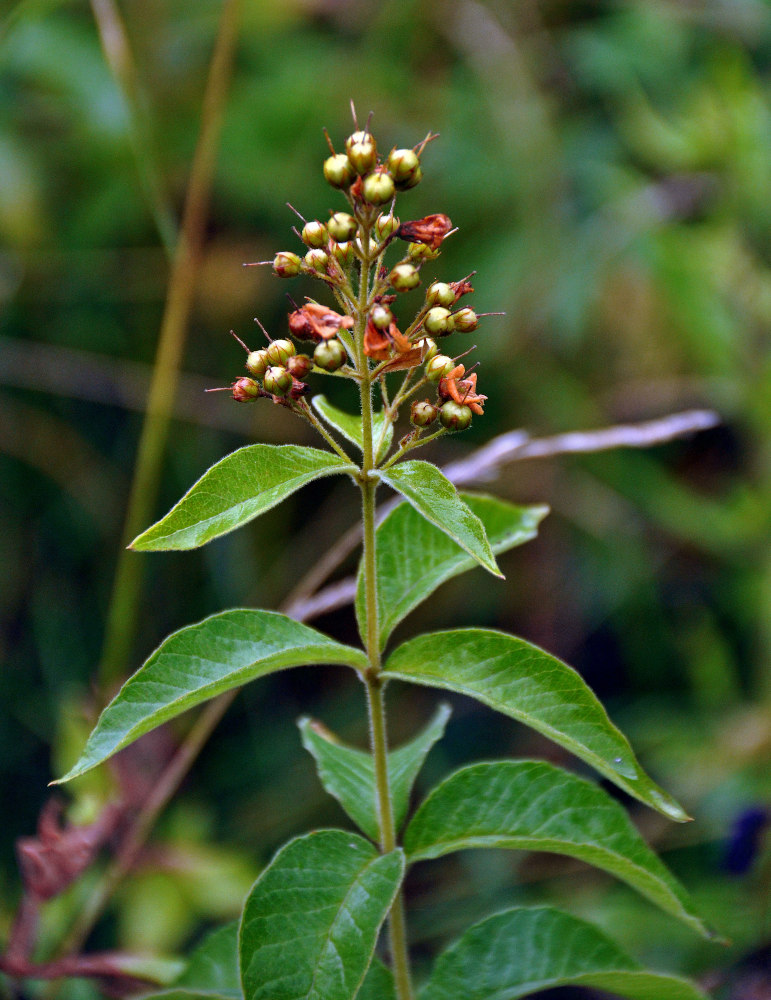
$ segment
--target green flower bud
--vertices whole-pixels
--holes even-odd
[[[275,274],[281,277],[288,277],[295,276],[301,273],[302,269],[302,262],[299,256],[292,252],[280,252],[274,257],[273,264],[273,269]]]
[[[439,407],[426,400],[424,401],[416,401],[412,403],[410,418],[414,426],[421,427],[426,427],[435,421],[439,413]]]
[[[350,240],[357,234],[357,224],[355,219],[350,214],[343,212],[338,212],[332,215],[327,225],[327,230],[334,240],[341,242],[345,242]]]
[[[250,374],[256,378],[261,378],[265,373],[270,363],[268,357],[267,350],[261,350],[253,351],[248,354],[246,363],[246,367]]]
[[[439,249],[433,249],[429,246],[423,243],[412,242],[408,244],[408,254],[412,259],[419,260],[430,260],[435,259],[441,254]]]
[[[414,289],[420,284],[420,280],[418,270],[411,264],[405,263],[395,266],[389,276],[389,282],[394,289],[401,292],[405,292]]]
[[[323,170],[325,178],[330,185],[339,189],[343,189],[348,188],[354,179],[355,172],[348,158],[345,154],[335,154],[326,159],[323,166]]]
[[[268,368],[264,376],[263,385],[266,391],[276,396],[282,397],[288,394],[292,387],[293,383],[292,376],[287,369],[281,366],[274,366]]]
[[[399,228],[400,220],[391,214],[381,213],[376,220],[374,228],[377,237],[380,241],[384,240]]]
[[[298,354],[288,358],[286,365],[288,372],[296,379],[301,380],[313,369],[313,361],[307,354]]]
[[[439,349],[435,341],[429,337],[425,337],[418,342],[417,346],[423,350],[423,359],[426,364],[429,361],[439,353]]]
[[[326,272],[328,260],[328,256],[326,252],[319,248],[313,248],[307,252],[304,259],[307,266],[313,270],[320,272]]]
[[[378,329],[383,330],[388,329],[393,321],[393,314],[389,308],[381,304],[377,304],[371,309],[370,317],[374,325]]]
[[[453,314],[455,329],[461,332],[470,332],[478,328],[478,319],[477,315],[473,309],[466,307]]]
[[[326,226],[321,222],[317,220],[306,222],[301,233],[301,238],[306,245],[313,248],[321,248],[326,247],[329,237]]]
[[[378,171],[367,176],[364,181],[362,191],[364,199],[371,204],[378,205],[383,204],[391,200],[395,192],[395,188],[393,179],[389,173],[385,171]]]
[[[445,335],[453,331],[453,320],[452,313],[447,309],[441,306],[434,306],[427,313],[423,321],[424,328],[428,333],[436,335]]]
[[[377,165],[377,151],[375,142],[370,135],[367,141],[356,142],[347,147],[347,155],[350,163],[357,173],[363,176],[370,172]]]
[[[418,155],[411,149],[395,149],[389,154],[387,162],[388,167],[394,178],[397,183],[403,183],[411,179],[420,166]]]
[[[440,421],[445,428],[450,431],[461,431],[466,429],[470,426],[473,416],[472,411],[469,406],[463,404],[459,404],[452,400],[448,400],[442,406],[439,412]]]
[[[289,358],[295,354],[295,346],[291,341],[284,339],[279,339],[271,342],[266,351],[267,358],[272,365],[285,366]]]
[[[350,266],[356,258],[353,243],[349,242],[342,242],[332,244],[332,253],[336,260],[344,267]]]
[[[422,169],[419,165],[412,175],[404,181],[397,181],[396,186],[398,190],[407,190],[417,185],[422,179],[423,176]]]
[[[335,372],[344,365],[347,360],[347,353],[343,344],[338,339],[332,338],[318,344],[314,351],[313,360],[318,367],[328,372]]]
[[[231,387],[233,399],[239,402],[250,402],[257,398],[259,394],[259,387],[256,382],[246,376],[234,381]]]
[[[447,356],[441,354],[437,354],[429,360],[425,367],[425,374],[428,380],[432,382],[437,383],[451,371],[455,366],[453,359]]]
[[[455,293],[448,283],[442,282],[434,282],[428,288],[426,294],[426,302],[431,306],[436,305],[446,307],[452,306],[456,300]]]

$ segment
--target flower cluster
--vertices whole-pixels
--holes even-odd
[[[458,361],[469,352],[453,357],[440,352],[436,341],[453,333],[471,333],[479,326],[479,314],[458,302],[473,291],[469,276],[454,282],[434,281],[428,285],[421,307],[409,324],[400,324],[395,314],[400,297],[421,285],[421,269],[439,256],[444,240],[454,232],[449,216],[439,213],[404,222],[395,215],[396,195],[415,186],[422,178],[421,155],[434,136],[430,134],[414,148],[395,148],[382,158],[368,124],[364,129],[357,128],[345,141],[345,152],[337,152],[327,135],[330,153],[323,166],[324,179],[346,197],[349,211],[331,212],[328,221],[302,219],[302,228],[295,231],[306,248],[303,254],[288,250],[277,253],[269,263],[277,277],[309,276],[324,282],[335,298],[335,309],[309,298],[288,314],[288,337],[269,341],[267,348],[247,351],[247,377],[238,378],[229,389],[239,403],[267,396],[318,424],[304,398],[309,390],[305,377],[312,374],[329,374],[350,378],[366,385],[380,384],[386,418],[395,421],[402,403],[422,389],[435,387],[435,398],[411,403],[412,433],[402,441],[402,451],[417,445],[425,429],[438,421],[436,434],[468,428],[474,414],[481,415],[486,397],[477,391],[477,373]],[[391,398],[386,376],[403,372],[401,385]],[[307,353],[298,353],[295,341],[313,342]],[[401,246],[400,256],[387,266],[386,255]]]

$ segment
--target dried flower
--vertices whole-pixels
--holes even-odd
[[[483,414],[483,404],[486,400],[487,396],[476,393],[477,372],[473,372],[466,376],[464,365],[458,364],[439,380],[439,395],[445,399],[452,399],[456,404],[469,406],[474,413]]]
[[[422,244],[435,251],[452,228],[452,222],[448,216],[442,213],[427,216],[421,219],[402,223],[396,234],[405,241]]]
[[[354,320],[349,316],[344,316],[316,302],[310,302],[289,314],[289,329],[291,334],[298,339],[312,340],[318,342],[335,337],[340,329],[352,329]]]

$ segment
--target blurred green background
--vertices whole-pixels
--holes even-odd
[[[486,623],[515,631],[576,665],[629,734],[646,767],[681,800],[697,822],[677,828],[634,806],[633,816],[733,944],[729,950],[699,941],[618,885],[558,861],[497,852],[463,854],[415,869],[407,889],[418,963],[490,907],[551,898],[600,923],[645,962],[707,978],[719,996],[738,996],[748,957],[771,942],[771,853],[761,840],[741,873],[727,871],[726,854],[747,810],[771,806],[771,363],[771,7],[760,0],[485,0],[244,0],[175,412],[154,516],[161,515],[216,458],[251,440],[312,442],[309,431],[276,406],[241,406],[203,387],[226,385],[240,374],[244,355],[227,330],[259,345],[253,316],[282,334],[290,295],[320,294],[315,285],[240,266],[298,246],[288,200],[310,219],[345,206],[321,177],[325,125],[338,147],[351,129],[351,97],[385,149],[441,133],[424,154],[424,182],[398,201],[402,219],[445,211],[460,229],[426,273],[451,280],[475,270],[475,308],[506,311],[474,333],[487,412],[467,434],[438,444],[430,458],[447,462],[503,430],[522,427],[539,434],[650,418],[694,406],[716,408],[724,423],[713,431],[656,449],[516,463],[490,489],[517,502],[548,502],[554,508],[537,541],[504,557],[505,585],[477,572],[450,583],[400,628],[397,639],[425,627]],[[96,682],[111,588],[169,275],[167,243],[182,209],[221,5],[213,0],[133,0],[119,5],[136,75],[129,98],[110,71],[89,3],[23,0],[0,14],[0,565],[0,941],[7,939],[20,891],[13,841],[33,831],[51,779],[78,748],[99,695]],[[262,681],[243,692],[202,753],[136,872],[120,889],[88,945],[179,953],[216,922],[233,916],[259,867],[285,838],[318,825],[346,825],[336,804],[325,799],[293,723],[300,714],[315,714],[351,742],[366,739],[362,691],[343,670],[313,668]],[[129,669],[133,671],[168,632],[230,605],[276,606],[357,515],[355,492],[342,482],[307,489],[248,528],[192,553],[140,557],[145,585]],[[427,762],[422,789],[454,765],[501,755],[539,754],[562,760],[554,748],[478,706],[458,698],[446,739]],[[429,716],[436,699],[427,691],[392,690],[394,740],[404,739]],[[97,873],[48,910],[41,952],[54,947]],[[75,791],[74,818],[92,817],[105,790],[95,781]],[[352,642],[353,615],[341,609],[317,624]],[[416,292],[397,305],[403,318],[419,306]],[[66,995],[93,997],[84,984]]]

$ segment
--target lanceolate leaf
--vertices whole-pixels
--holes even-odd
[[[711,936],[685,891],[641,837],[623,808],[598,786],[542,761],[501,761],[473,765],[456,772],[434,789],[415,814],[406,830],[404,845],[409,862],[437,857],[466,848],[492,847],[553,852],[578,858],[616,875],[654,902],[706,936]]]
[[[247,609],[238,609],[217,614],[170,635],[122,688],[101,715],[79,761],[59,782],[66,781],[92,768],[155,727],[199,703],[262,676],[288,667],[318,663],[340,663],[364,670],[368,663],[363,652],[336,642],[325,635],[276,612]]]
[[[419,995],[420,1000],[511,1000],[561,985],[575,985],[591,987],[634,1000],[709,1000],[694,985],[676,977],[646,972],[594,926],[565,913],[548,907],[511,909],[490,917],[473,926],[437,959],[432,975]]]
[[[195,548],[246,523],[279,503],[294,492],[311,481],[331,474],[356,472],[356,468],[332,452],[302,446],[256,444],[239,449],[215,464],[191,488],[165,517],[137,537],[130,547],[141,551]]]
[[[330,403],[324,395],[317,395],[312,398],[312,405],[328,424],[359,449],[363,451],[363,441],[362,418],[360,414],[349,414]],[[387,419],[382,411],[373,413],[373,422],[372,431],[374,448],[382,441],[376,458],[379,459],[387,453],[393,437],[393,424]]]
[[[445,581],[476,566],[477,562],[465,552],[446,534],[423,517],[407,502],[394,509],[378,527],[376,553],[380,649],[384,648],[392,631],[401,620]],[[482,522],[493,552],[498,555],[535,537],[539,523],[548,512],[547,506],[518,507],[492,497],[476,494],[460,494],[461,498]],[[355,606],[361,634],[366,635],[366,612],[363,575],[360,569]]]
[[[465,629],[422,635],[397,648],[386,663],[385,675],[466,694],[541,732],[586,761],[628,793],[676,821],[689,819],[676,801],[650,779],[641,768],[626,738],[610,721],[603,707],[575,670],[532,644],[507,634],[485,629]]]
[[[373,840],[379,840],[379,828],[375,792],[375,773],[372,755],[343,744],[321,724],[304,717],[299,722],[303,745],[316,760],[319,776],[327,792],[335,798],[360,829]],[[398,830],[406,817],[412,785],[430,749],[442,736],[451,709],[443,704],[422,732],[411,741],[388,754],[389,774],[395,824]]]
[[[409,460],[398,464],[379,474],[384,481],[403,496],[423,517],[450,537],[477,562],[496,576],[501,576],[482,523],[461,498],[456,489],[437,467],[425,461]],[[419,559],[419,553],[414,553],[414,557]]]
[[[149,996],[143,995],[143,1000],[242,1000],[243,995],[240,980],[238,960],[238,922],[233,922],[209,934],[191,955],[185,972],[167,989]]]
[[[353,1000],[370,965],[380,927],[386,916],[403,877],[404,859],[401,849],[382,856],[371,844],[357,835],[328,829],[297,838],[281,849],[258,879],[245,903],[239,939],[242,986],[247,1000]]]

